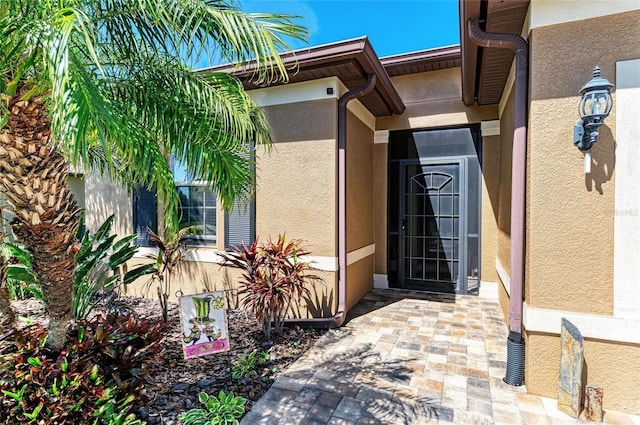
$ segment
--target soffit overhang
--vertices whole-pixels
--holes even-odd
[[[402,113],[405,107],[380,60],[373,49],[367,37],[353,39],[307,48],[285,53],[281,55],[283,61],[288,70],[289,78],[288,83],[296,83],[330,77],[338,77],[343,84],[350,90],[362,86],[366,83],[368,75],[375,74],[377,78],[374,90],[358,99],[374,116],[379,117]],[[199,70],[203,72],[225,72],[233,74],[240,79],[247,90],[284,84],[282,81],[271,82],[265,85],[258,85],[253,78],[255,67],[250,63],[240,66],[233,64],[220,65]]]
[[[467,22],[472,18],[479,18],[481,28],[488,33],[504,33],[521,35],[529,6],[530,0],[459,0],[460,37],[461,41],[462,61],[461,65],[463,102],[467,105],[492,105],[500,102],[511,67],[514,55],[510,49],[488,48],[479,47],[468,38]]]
[[[460,45],[449,46],[385,57],[379,59],[390,77],[397,76],[442,70],[461,66],[461,52]]]

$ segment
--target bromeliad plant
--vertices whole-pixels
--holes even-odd
[[[257,320],[262,323],[264,338],[270,341],[273,323],[273,331],[278,334],[282,333],[288,311],[294,301],[300,300],[311,295],[309,286],[313,287],[322,280],[319,276],[309,273],[313,269],[308,263],[301,261],[299,257],[310,253],[300,247],[301,241],[297,240],[285,241],[285,235],[279,235],[278,239],[274,241],[270,236],[266,242],[254,241],[251,246],[242,245],[234,248],[229,252],[220,254],[224,260],[223,265],[242,270],[242,275],[239,294],[244,295],[242,302],[243,306],[254,314]]]

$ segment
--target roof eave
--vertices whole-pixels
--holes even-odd
[[[467,106],[473,106],[475,101],[477,64],[478,62],[478,48],[469,38],[467,27],[469,19],[479,17],[481,12],[481,0],[459,0],[459,21],[462,61],[461,65],[462,83],[462,101]]]
[[[376,88],[393,114],[400,114],[405,110],[405,106],[366,36],[358,38],[287,52],[281,55],[285,67],[293,74],[300,68],[320,66],[350,59],[356,60],[366,73],[376,73],[377,79]],[[256,68],[254,60],[242,65],[230,64],[219,65],[198,70],[198,72],[223,72],[230,73],[243,80],[249,80],[254,74]]]

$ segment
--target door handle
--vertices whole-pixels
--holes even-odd
[[[406,230],[406,229],[408,225],[408,221],[405,219],[403,219],[401,225],[401,229],[402,231]]]

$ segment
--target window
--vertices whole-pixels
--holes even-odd
[[[180,227],[194,226],[196,230],[187,236],[189,245],[217,245],[217,202],[216,195],[208,189],[205,182],[195,181],[183,164],[177,163],[173,163],[172,169],[180,200],[180,206],[179,211],[181,218],[180,223]]]
[[[197,226],[198,230],[195,234],[188,235],[187,245],[214,247],[218,246],[218,225],[224,226],[224,248],[240,245],[241,241],[250,244],[255,238],[255,204],[253,196],[248,205],[235,201],[230,211],[225,211],[224,218],[224,223],[217,223],[218,214],[217,198],[214,192],[209,190],[205,182],[194,180],[182,164],[174,164],[172,170],[180,199],[181,226]],[[137,246],[154,247],[148,235],[147,228],[157,233],[158,229],[157,204],[157,199],[155,191],[148,191],[143,188],[138,188],[133,197],[133,212],[134,230],[139,235],[136,241]]]

